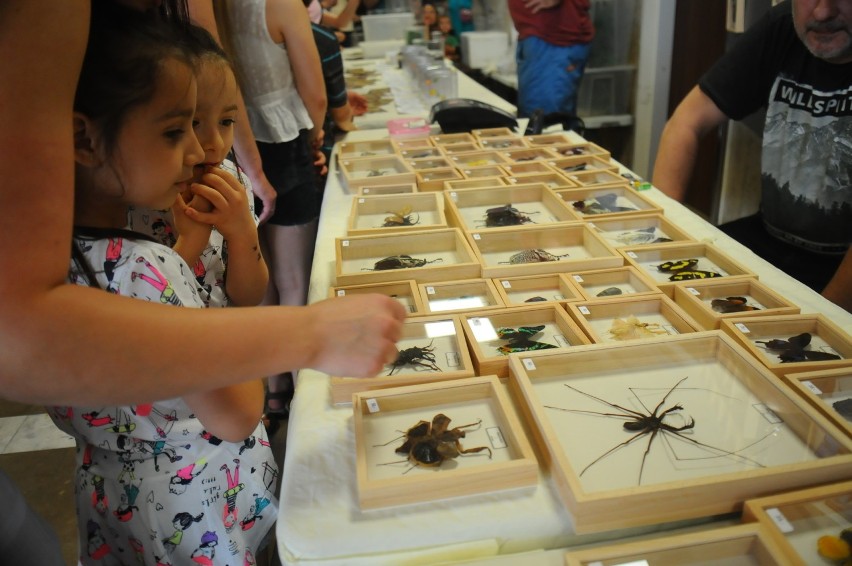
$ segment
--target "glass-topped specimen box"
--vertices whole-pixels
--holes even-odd
[[[826,565],[848,563],[848,553],[846,559],[830,559],[820,554],[820,548],[827,549],[837,547],[841,532],[852,527],[852,480],[745,501],[743,521],[755,521],[763,527],[781,548],[788,564],[795,566]]]
[[[541,183],[545,184],[548,188],[556,190],[574,188],[579,186],[563,175],[557,173],[551,169],[551,173],[530,174],[526,174],[519,176],[509,176],[504,179],[505,184],[511,185],[516,184]]]
[[[332,376],[330,382],[332,403],[337,404],[351,403],[353,393],[363,391],[371,391],[382,388],[450,380],[473,376],[475,373],[459,317],[447,314],[409,318],[403,323],[402,336],[396,345],[399,355],[393,363],[386,364],[379,374],[370,378],[357,378],[341,376]]]
[[[412,280],[402,280],[383,283],[341,286],[331,286],[329,297],[338,297],[361,294],[372,294],[376,293],[391,297],[404,306],[409,316],[426,314],[426,310],[421,300],[416,282]]]
[[[510,163],[503,165],[503,169],[506,171],[506,175],[514,177],[521,177],[529,175],[544,175],[553,173],[553,170],[549,164],[543,161],[528,161],[530,162]]]
[[[562,189],[556,190],[559,197],[583,219],[594,222],[605,219],[628,217],[635,214],[651,212],[661,214],[663,209],[658,205],[640,193],[625,185],[602,188],[590,188]]]
[[[352,285],[413,279],[419,282],[428,282],[477,278],[481,276],[481,264],[460,230],[455,228],[336,238],[335,243],[336,256],[335,261],[336,285]]]
[[[744,500],[852,477],[852,441],[786,386],[729,336],[714,330],[638,341],[577,346],[554,353],[546,350],[510,356],[510,387],[519,403],[561,498],[571,514],[576,533],[596,532],[739,512]]]
[[[358,191],[358,195],[364,196],[369,195],[398,194],[405,194],[418,192],[415,181],[409,183],[405,183],[382,185],[364,185],[359,187]]]
[[[792,373],[785,374],[783,378],[796,391],[852,439],[852,367]]]
[[[466,169],[480,167],[502,165],[507,162],[498,151],[486,150],[477,151],[454,153],[448,156],[449,159],[454,166],[460,169]]]
[[[559,305],[528,306],[482,313],[474,313],[463,315],[461,319],[477,375],[495,374],[500,377],[508,377],[508,356],[515,353],[548,349],[558,349],[591,343],[587,336]]]
[[[433,144],[437,146],[443,146],[451,144],[469,143],[477,145],[477,141],[473,134],[463,132],[461,133],[444,133],[430,136],[430,139]]]
[[[671,285],[688,285],[697,280],[742,277],[758,278],[753,272],[711,243],[674,242],[641,246],[627,246],[617,249],[623,255],[627,264],[634,266],[654,280],[660,288]]]
[[[436,229],[449,227],[444,213],[443,198],[439,193],[418,193],[413,194],[360,196],[353,197],[347,232],[349,236]]]
[[[611,159],[611,152],[592,142],[587,141],[580,143],[557,144],[548,146],[550,150],[562,157],[581,155],[595,155],[605,159]]]
[[[523,139],[523,138],[516,136],[495,136],[491,137],[479,138],[479,144],[483,149],[494,150],[502,150],[529,147]]]
[[[628,180],[618,173],[606,170],[594,170],[590,171],[586,171],[568,172],[564,173],[567,178],[576,184],[581,187],[593,188],[616,187],[624,187],[631,188]]]
[[[492,178],[502,177],[506,175],[506,171],[503,167],[496,165],[485,165],[487,166],[465,167],[458,168],[465,179]],[[501,182],[498,184],[505,184]]]
[[[718,329],[721,325],[721,321],[728,318],[754,318],[786,314],[799,314],[800,308],[756,279],[751,278],[734,280],[723,278],[712,278],[701,280],[695,280],[684,286],[673,286],[675,302],[688,313],[706,330]]]
[[[595,229],[615,248],[630,247],[671,242],[695,241],[688,233],[675,225],[661,213],[643,213],[613,218],[597,218],[585,217],[586,222]]]
[[[531,225],[473,231],[468,233],[468,239],[482,268],[482,278],[492,278],[599,269],[623,265],[623,259],[595,233],[581,222],[544,225]]]
[[[402,151],[408,151],[425,148],[435,147],[430,138],[425,136],[424,137],[420,137],[396,139],[391,139],[390,141],[398,153]]]
[[[458,143],[453,143],[438,145],[444,155],[449,156],[460,153],[479,151],[482,149],[478,143],[474,142],[462,142]]]
[[[661,292],[652,279],[634,267],[630,266],[621,266],[621,267],[572,273],[567,275],[580,290],[585,300],[593,301],[605,298],[620,296],[632,296],[655,295]]]
[[[395,146],[387,139],[381,140],[343,141],[337,143],[337,156],[338,160],[343,160],[390,155],[396,152]]]
[[[455,314],[464,312],[501,309],[505,306],[492,281],[488,279],[470,279],[472,280],[437,282],[418,285],[418,292],[425,309],[428,313],[434,314],[441,313],[450,313]]]
[[[451,190],[473,188],[483,188],[499,186],[504,186],[507,184],[503,177],[479,177],[477,178],[468,178],[460,180],[452,180],[444,182],[444,191]]]
[[[845,367],[852,367],[852,337],[822,314],[792,314],[750,318],[736,318],[726,319],[721,322],[721,330],[729,334],[740,343],[771,371],[780,376],[786,373]]]
[[[730,566],[775,566],[786,563],[785,555],[763,527],[755,523],[709,529],[682,534],[661,535],[655,538],[632,542],[625,542],[578,550],[569,550],[565,555],[565,566],[642,566],[659,565],[704,566],[711,564]]]
[[[441,155],[436,157],[428,157],[417,159],[410,159],[406,161],[410,168],[416,172],[426,170],[451,168],[455,166],[446,156]]]
[[[502,139],[507,138],[514,138],[521,139],[511,128],[505,127],[495,127],[493,128],[484,128],[471,130],[471,134],[481,143],[486,140],[494,138]]]
[[[498,292],[507,307],[519,307],[551,303],[560,303],[584,300],[585,298],[580,290],[566,274],[557,273],[539,275],[506,277],[493,279]]]
[[[444,191],[445,208],[448,222],[466,231],[489,230],[493,228],[509,226],[533,226],[569,222],[579,222],[578,217],[558,198],[554,192],[541,183],[452,190]]]
[[[527,144],[533,147],[543,146],[547,147],[554,146],[559,146],[572,143],[571,138],[565,133],[547,133],[545,134],[541,134],[527,135],[523,137]]]
[[[423,192],[434,191],[440,192],[444,190],[446,182],[461,180],[464,178],[458,169],[451,167],[449,168],[443,168],[420,170],[415,173],[418,189]]]
[[[500,150],[497,151],[506,162],[516,164],[535,161],[549,161],[557,158],[549,149],[542,147],[528,147],[526,148],[520,148]]]
[[[566,308],[593,343],[620,342],[662,337],[694,332],[700,329],[698,324],[669,298],[662,294],[645,296],[633,296],[601,298],[594,301],[578,302],[566,304]]]
[[[568,175],[579,172],[605,171],[618,172],[620,167],[614,162],[608,159],[603,159],[598,156],[592,155],[581,155],[579,156],[558,157],[549,161],[551,167],[562,174]]]
[[[424,147],[416,147],[409,149],[398,150],[397,152],[404,160],[408,161],[421,159],[444,158],[444,154],[442,150],[435,146],[428,146]]]
[[[355,394],[353,406],[354,446],[358,499],[361,510],[368,510],[511,490],[536,489],[538,482],[538,463],[505,391],[496,376],[483,376],[438,383],[406,386]],[[451,439],[443,445],[453,448],[437,458],[437,466],[416,465],[418,455],[421,461],[433,452],[412,451],[420,444],[414,440],[423,437],[426,441],[442,432]]]
[[[366,185],[392,185],[415,182],[415,172],[396,154],[382,156],[357,158],[359,159],[344,159],[339,161],[339,166],[344,178],[347,187],[350,192],[355,192],[359,188]]]

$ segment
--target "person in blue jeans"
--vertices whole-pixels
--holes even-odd
[[[591,17],[589,0],[508,0],[509,11],[518,34],[517,51],[518,96],[517,105],[519,117],[530,117],[535,110],[541,109],[545,115],[557,113],[576,116],[577,96],[588,58],[595,32]]]

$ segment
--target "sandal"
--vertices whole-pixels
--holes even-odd
[[[273,392],[267,390],[265,397],[265,407],[264,412],[267,417],[280,419],[289,417],[290,403],[293,396],[293,392],[289,390]],[[271,401],[277,406],[269,406]]]

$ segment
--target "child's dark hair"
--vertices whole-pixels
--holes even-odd
[[[73,108],[98,123],[107,152],[111,150],[128,111],[147,102],[153,97],[163,62],[169,59],[177,59],[192,67],[194,59],[181,39],[185,33],[185,25],[164,21],[157,13],[143,13],[127,8],[112,0],[93,0],[92,4],[89,40],[81,71]]]

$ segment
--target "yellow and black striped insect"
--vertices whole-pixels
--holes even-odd
[[[656,266],[659,272],[670,273],[669,281],[683,281],[688,280],[721,277],[718,272],[705,270],[699,270],[693,269],[698,263],[699,259],[692,258],[679,260],[668,261]]]
[[[535,326],[524,326],[516,329],[504,327],[495,330],[499,338],[508,342],[496,349],[502,354],[507,355],[514,352],[521,352],[557,348],[554,345],[533,340],[531,338],[540,333],[544,330],[545,325],[539,325]]]
[[[387,211],[387,213],[392,215],[385,218],[382,227],[412,226],[419,223],[419,215],[415,215],[411,214],[412,210],[412,206],[405,206],[400,210],[395,212],[391,211]]]

